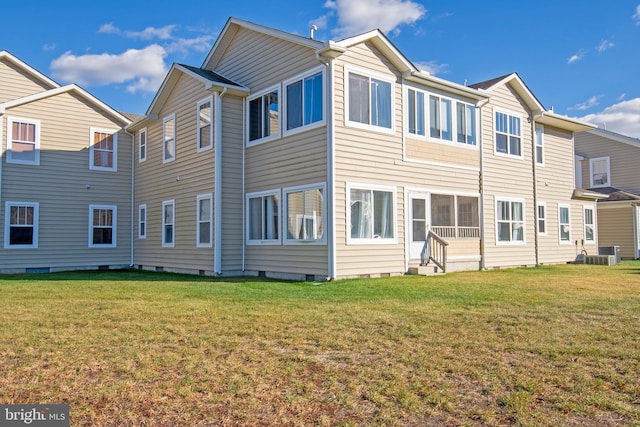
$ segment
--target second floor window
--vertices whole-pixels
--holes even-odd
[[[348,82],[348,120],[351,122],[383,128],[392,129],[392,86],[391,82],[370,77],[354,73],[349,73]]]
[[[198,102],[197,107],[197,151],[202,151],[212,147],[213,141],[213,118],[212,97]]]
[[[322,72],[318,72],[310,76],[295,80],[293,82],[286,84],[286,130],[290,130],[299,128],[323,121],[323,76]]]
[[[521,144],[521,119],[520,117],[497,111],[495,112],[495,152],[519,157],[522,155]]]
[[[248,116],[249,132],[249,141],[253,142],[279,136],[280,122],[279,90],[275,89],[249,100]]]
[[[535,155],[536,163],[542,165],[544,164],[544,128],[540,125],[536,125],[535,130]]]
[[[425,136],[425,93],[411,89],[408,89],[408,132],[415,135]]]
[[[40,122],[36,120],[13,118],[9,117],[7,124],[7,162],[24,164],[39,165],[40,131]]]
[[[602,157],[600,158],[596,158],[590,159],[590,172],[591,187],[603,187],[610,186],[610,166],[609,157]]]
[[[163,163],[175,160],[176,152],[176,134],[175,115],[171,115],[164,118],[163,121]]]
[[[139,162],[142,162],[146,160],[147,154],[147,130],[148,129],[144,128],[139,131],[138,137],[139,153]]]
[[[114,131],[101,130],[97,129],[91,129],[92,143],[90,149],[90,169],[97,170],[108,170],[113,171],[117,170],[117,133]]]

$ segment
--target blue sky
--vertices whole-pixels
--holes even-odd
[[[472,84],[516,71],[545,107],[561,114],[584,119],[612,131],[640,138],[640,0],[579,1],[575,0],[526,2],[500,1],[473,2],[458,0],[439,1],[423,0],[340,0],[298,1],[288,0],[220,2],[170,2],[162,0],[147,2],[113,0],[109,2],[47,2],[24,0],[3,5],[3,23],[0,27],[0,50],[6,50],[61,84],[76,83],[117,110],[140,114],[145,112],[165,74],[174,61],[199,67],[227,20],[231,16],[301,35],[308,35],[311,24],[317,25],[316,40],[336,40],[378,28],[415,64],[437,76],[455,82]]]

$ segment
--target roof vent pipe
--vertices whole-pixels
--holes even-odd
[[[310,30],[310,34],[309,38],[313,40],[314,38],[314,33],[318,28],[315,24],[313,26],[312,24]]]

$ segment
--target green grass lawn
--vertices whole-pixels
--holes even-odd
[[[199,425],[454,425],[593,426],[640,425],[640,262],[625,262],[615,267],[571,265],[497,271],[454,273],[445,276],[347,280],[327,283],[270,281],[252,278],[222,279],[133,271],[0,276],[0,403],[68,403],[72,425],[192,426]]]

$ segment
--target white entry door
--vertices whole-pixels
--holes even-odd
[[[410,259],[420,259],[422,251],[424,247],[426,236],[430,223],[430,215],[429,196],[427,193],[413,192],[409,194],[408,200],[409,204],[408,208],[409,240],[409,245]]]

